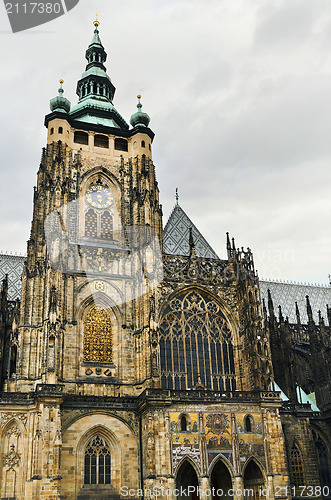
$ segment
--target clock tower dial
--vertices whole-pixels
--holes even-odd
[[[113,200],[113,195],[110,189],[104,186],[100,185],[91,185],[87,190],[85,196],[87,203],[96,208],[102,209],[110,207],[113,203],[114,199]]]

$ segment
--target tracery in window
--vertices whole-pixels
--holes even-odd
[[[166,309],[160,324],[160,345],[161,383],[163,388],[176,389],[185,389],[195,386],[200,380],[205,387],[219,391],[236,389],[232,335],[226,320],[218,304],[205,294],[195,291],[189,291],[172,299]]]
[[[84,325],[84,357],[83,355],[84,362],[103,363],[112,363],[112,332],[110,316],[108,311],[97,306],[93,306],[85,316]]]
[[[84,484],[111,484],[111,457],[109,447],[105,440],[99,436],[95,436],[89,443],[86,448],[84,462]]]
[[[294,443],[291,450],[291,465],[293,484],[298,488],[304,485],[304,472],[302,458],[301,453],[297,445]]]
[[[88,237],[93,238],[97,237],[97,215],[93,209],[89,209],[85,215],[85,236]]]

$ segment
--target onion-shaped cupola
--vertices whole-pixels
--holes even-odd
[[[85,98],[92,98],[100,101],[112,101],[115,93],[115,88],[106,72],[106,68],[104,64],[107,58],[107,54],[102,44],[98,29],[99,23],[96,19],[94,23],[95,28],[92,40],[86,51],[85,56],[88,62],[82,77],[78,82],[76,91],[80,102]]]
[[[50,108],[52,112],[58,112],[69,113],[71,105],[70,101],[64,97],[63,96],[64,90],[62,86],[64,82],[61,78],[60,83],[60,88],[58,89],[59,95],[50,100]]]
[[[144,127],[148,127],[150,122],[150,118],[148,114],[143,112],[142,113],[141,107],[142,109],[142,105],[140,101],[141,97],[141,95],[137,96],[138,100],[138,104],[137,105],[138,111],[131,116],[130,122],[133,128],[134,127],[142,126]]]

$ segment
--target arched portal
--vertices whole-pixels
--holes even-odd
[[[223,499],[225,500],[234,498],[229,495],[229,491],[232,487],[232,481],[231,476],[227,467],[220,459],[215,465],[212,472],[211,477],[211,483],[213,494],[213,500],[219,500]]]
[[[245,500],[255,500],[262,499],[264,495],[261,495],[261,491],[264,487],[265,483],[264,482],[264,477],[260,467],[255,460],[250,460],[245,469],[244,478]]]
[[[176,487],[179,491],[179,495],[177,496],[177,500],[199,500],[199,494],[198,488],[199,484],[197,475],[193,467],[189,461],[185,460],[181,465],[178,471],[176,479]],[[191,487],[189,491],[187,488]]]

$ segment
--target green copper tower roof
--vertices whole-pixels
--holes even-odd
[[[107,58],[107,54],[102,44],[98,31],[99,22],[95,20],[94,24],[95,28],[92,40],[86,51],[85,56],[88,62],[85,71],[77,84],[77,88],[76,92],[79,98],[78,104],[71,109],[70,114],[75,120],[90,124],[97,124],[119,129],[124,130],[128,130],[129,126],[113,105],[113,100],[116,89],[107,73],[104,64]]]
[[[150,118],[148,114],[141,111],[142,105],[140,101],[141,97],[141,95],[137,96],[138,100],[138,104],[137,105],[138,111],[131,116],[130,123],[133,127],[141,126],[148,127],[150,120]]]
[[[55,111],[66,113],[69,113],[71,105],[70,101],[67,99],[63,97],[64,90],[62,86],[63,82],[62,78],[60,81],[60,88],[58,89],[59,95],[51,100],[50,103],[50,108],[52,112]]]

